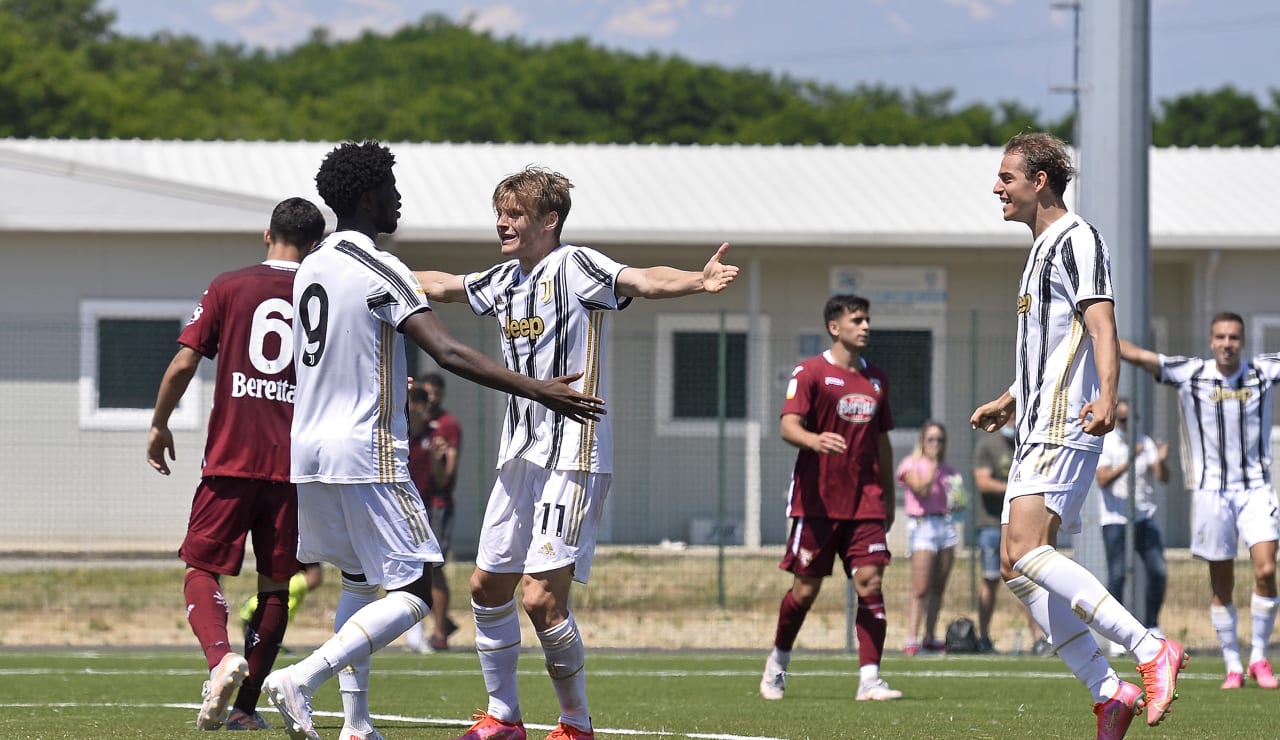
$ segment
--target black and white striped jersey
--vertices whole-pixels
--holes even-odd
[[[1270,445],[1272,390],[1280,372],[1280,353],[1267,353],[1243,362],[1231,377],[1223,377],[1212,359],[1159,355],[1160,382],[1177,387],[1182,428],[1181,440],[1184,474],[1188,487],[1207,491],[1248,490],[1270,484],[1271,449]]]
[[[1094,299],[1114,300],[1108,248],[1096,229],[1075,213],[1068,212],[1046,229],[1034,242],[1023,271],[1016,303],[1017,318],[1015,380],[1010,390],[1017,404],[1019,442],[1045,443],[1101,452],[1104,437],[1086,434],[1077,416],[1084,405],[1098,396],[1099,384],[1092,343],[1084,325],[1080,303]]]
[[[475,314],[497,317],[504,360],[509,369],[540,380],[580,372],[585,374],[573,386],[590,395],[608,399],[605,344],[607,332],[607,312],[627,307],[631,299],[617,296],[616,277],[626,266],[595,250],[562,243],[526,275],[514,259],[485,270],[464,276],[465,293]],[[551,412],[548,408],[522,397],[508,396],[497,466],[518,458],[549,469],[612,473],[612,435],[609,415],[583,425]]]

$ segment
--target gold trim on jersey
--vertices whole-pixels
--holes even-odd
[[[1077,314],[1073,312],[1069,340],[1069,348],[1061,373],[1054,384],[1050,417],[1046,429],[1047,440],[1054,444],[1061,444],[1065,441],[1070,405],[1070,372],[1076,354],[1080,347],[1083,336],[1083,325]]]
[[[377,459],[378,481],[384,483],[395,482],[395,458],[394,437],[392,429],[394,389],[389,385],[393,382],[395,329],[388,323],[380,322],[380,331],[378,351],[379,383],[378,415],[375,424],[375,454]]]
[[[563,536],[563,542],[569,546],[577,546],[580,536],[583,522],[585,518],[586,497],[586,487],[590,480],[591,473],[587,471],[575,471],[574,480],[567,484],[572,487],[573,491],[566,513],[566,526]]]
[[[591,311],[589,317],[582,391],[585,395],[598,396],[600,380],[600,353],[602,346],[601,338],[605,319],[605,311]],[[579,443],[579,470],[591,471],[594,452],[594,441],[597,421],[587,420],[581,425]]]
[[[430,540],[429,531],[426,514],[420,496],[410,491],[401,484],[394,484],[393,489],[399,506],[416,545]]]

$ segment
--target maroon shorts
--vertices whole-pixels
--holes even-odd
[[[179,557],[189,565],[218,574],[233,576],[239,575],[245,554],[246,535],[251,533],[258,573],[275,580],[287,580],[301,568],[297,558],[298,532],[296,487],[291,483],[228,477],[209,477],[201,480],[193,499],[187,534],[179,551]]]
[[[798,576],[821,578],[832,575],[835,556],[840,555],[847,578],[851,577],[854,570],[861,566],[888,565],[891,559],[883,520],[838,520],[819,518],[798,517],[793,519],[786,552],[779,567]]]

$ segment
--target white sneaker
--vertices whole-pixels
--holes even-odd
[[[242,656],[232,652],[227,654],[211,672],[209,680],[204,682],[202,690],[202,705],[198,713],[196,723],[198,729],[208,731],[220,729],[225,723],[230,712],[232,699],[242,682],[248,675],[248,663]]]
[[[786,685],[786,672],[775,663],[772,658],[768,658],[759,687],[762,698],[769,700],[781,700],[784,696]]]
[[[883,678],[878,678],[872,681],[860,683],[856,696],[857,701],[885,701],[901,699],[903,696],[902,692],[891,688]]]
[[[386,740],[383,736],[374,729],[369,730],[366,734],[353,729],[345,723],[339,736],[339,740]]]
[[[296,683],[287,672],[287,668],[271,672],[264,681],[263,688],[273,706],[278,710],[285,722],[284,728],[292,740],[322,740],[314,728],[310,698]]]

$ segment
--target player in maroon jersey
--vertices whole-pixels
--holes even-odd
[[[840,556],[847,576],[853,580],[858,599],[856,622],[861,666],[857,700],[892,700],[903,696],[878,675],[886,633],[885,609],[881,587],[883,572],[890,559],[886,535],[894,520],[894,466],[888,432],[893,429],[888,380],[883,371],[862,358],[870,337],[869,301],[854,295],[833,295],[825,304],[824,319],[833,343],[830,350],[801,362],[792,372],[781,416],[781,437],[799,450],[789,491],[788,515],[793,523],[781,568],[794,574],[793,585],[782,599],[774,643],[759,687],[763,699],[781,700],[793,644],[824,579],[832,574],[835,557]]]
[[[198,729],[262,729],[266,726],[256,709],[262,683],[276,658],[287,624],[288,579],[298,570],[296,488],[290,481],[290,434],[295,388],[293,359],[292,302],[294,274],[304,254],[324,236],[323,214],[308,200],[292,197],[276,205],[263,238],[267,246],[267,261],[221,274],[212,281],[178,340],[180,347],[161,380],[148,438],[147,458],[152,467],[166,476],[171,472],[166,459],[177,459],[168,422],[203,357],[217,358],[215,389],[200,482],[194,495],[187,533],[178,554],[187,565],[184,581],[187,618],[205,655],[210,673],[197,719]],[[238,575],[243,563],[246,536],[251,533],[257,562],[259,604],[246,630],[244,656],[232,651],[228,634],[228,606],[220,587],[220,575]]]

